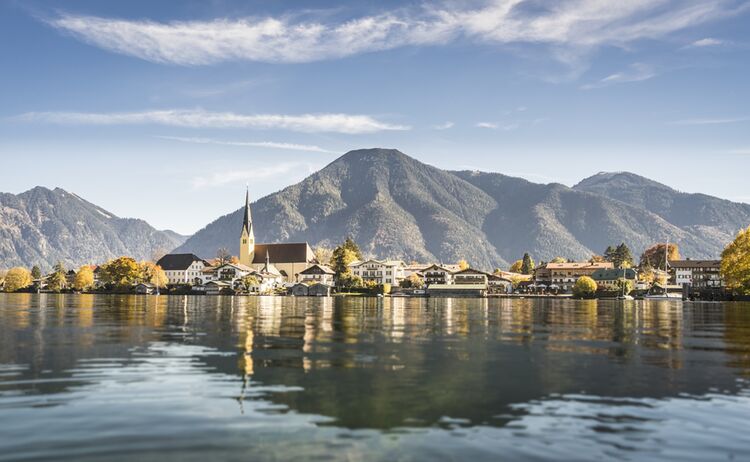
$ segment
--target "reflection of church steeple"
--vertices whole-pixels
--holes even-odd
[[[254,259],[254,232],[252,224],[249,196],[249,188],[246,192],[246,197],[245,206],[240,239],[240,263],[247,266],[251,266]]]

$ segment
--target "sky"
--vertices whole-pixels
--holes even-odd
[[[242,205],[246,186],[255,199],[292,185],[352,149],[375,147],[394,148],[439,168],[493,171],[544,183],[559,182],[570,186],[600,171],[632,171],[687,192],[700,192],[750,204],[750,58],[750,0],[606,0],[323,1],[95,1],[0,0],[0,192],[19,193],[38,185],[64,188],[122,217],[143,218],[156,227],[189,234]]]

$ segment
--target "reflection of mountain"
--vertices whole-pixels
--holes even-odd
[[[527,406],[552,394],[661,399],[684,393],[702,395],[712,388],[736,390],[735,378],[750,347],[750,338],[738,334],[750,328],[750,320],[732,307],[726,310],[653,303],[626,310],[606,304],[519,300],[421,300],[353,298],[319,299],[269,297],[247,298],[43,296],[24,295],[0,296],[2,305],[15,308],[0,310],[0,364],[29,365],[0,376],[0,401],[5,391],[39,396],[47,404],[85,397],[87,389],[94,390],[113,380],[153,382],[148,391],[180,403],[179,390],[159,389],[156,384],[201,384],[201,394],[222,400],[244,396],[243,409],[248,412],[260,403],[272,413],[290,410],[298,414],[331,417],[333,425],[352,428],[385,428],[449,424],[448,417],[472,424],[503,425],[527,413]],[[721,324],[727,333],[724,339],[709,336]],[[182,404],[187,410],[196,405],[187,398]],[[77,395],[53,396],[77,390]]]

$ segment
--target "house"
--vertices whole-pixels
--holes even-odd
[[[392,260],[379,261],[379,260],[372,259],[365,261],[356,261],[348,265],[353,275],[361,277],[365,282],[373,282],[377,284],[391,284],[393,287],[399,285],[400,281],[404,279],[404,269],[405,265],[402,261]]]
[[[321,283],[313,283],[309,288],[308,292],[309,296],[324,297],[330,297],[332,290],[332,285]]]
[[[170,285],[200,283],[204,275],[203,273],[206,268],[210,266],[208,262],[193,254],[185,253],[187,254],[168,254],[158,260],[156,264],[164,270]]]
[[[697,289],[706,289],[721,288],[725,286],[724,281],[721,275],[721,260],[688,260],[675,260],[669,261],[670,273],[670,280],[675,284],[681,286],[688,286]]]
[[[475,298],[482,297],[486,297],[488,290],[487,285],[483,284],[433,284],[427,287],[427,296],[434,297],[470,297]]]
[[[205,286],[208,282],[215,281],[219,281],[228,282],[230,285],[235,286],[246,277],[257,272],[251,268],[238,263],[226,263],[221,265],[204,269],[201,273],[201,284]]]
[[[548,287],[553,285],[558,287],[561,291],[571,291],[576,281],[583,276],[591,276],[597,269],[611,269],[615,267],[612,262],[586,262],[577,262],[547,263],[537,268],[534,272],[534,281],[535,285]]]
[[[620,289],[617,282],[624,279],[631,281],[634,288],[637,277],[636,270],[631,268],[627,269],[619,269],[611,268],[607,269],[601,268],[595,271],[591,274],[591,278],[596,282],[599,290],[610,291]]]
[[[235,292],[230,282],[218,280],[213,280],[215,281],[210,281],[204,285],[205,295],[233,295]]]
[[[425,283],[428,286],[434,284],[453,284],[453,275],[454,271],[458,271],[458,269],[454,270],[444,265],[433,264],[421,270]]]
[[[308,243],[279,243],[257,244],[254,238],[254,229],[250,207],[249,192],[247,192],[242,227],[240,235],[240,263],[259,271],[263,268],[267,259],[276,267],[287,282],[294,282],[296,275],[310,266],[315,262],[315,256]]]
[[[325,265],[315,264],[298,273],[298,282],[304,282],[313,283],[317,282],[330,285],[334,284],[335,271],[331,268]]]
[[[289,290],[289,294],[295,296],[309,296],[309,287],[307,283],[301,282],[293,285]]]
[[[424,277],[422,272],[424,268],[429,265],[422,263],[416,263],[412,262],[404,266],[404,278],[408,278],[412,275],[415,274],[422,278]]]
[[[136,294],[146,295],[150,295],[156,293],[156,287],[154,284],[148,283],[140,283],[136,285],[134,290]]]
[[[507,278],[501,276],[497,274],[488,274],[488,287],[489,293],[500,294],[509,294],[513,292],[513,284],[511,280]]]
[[[466,269],[453,273],[453,284],[478,284],[486,286],[488,285],[488,273],[474,269],[470,268],[466,268]]]

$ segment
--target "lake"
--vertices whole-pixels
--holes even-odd
[[[124,296],[0,294],[0,460],[180,460],[524,460],[750,460],[750,304],[613,301],[459,299]]]

